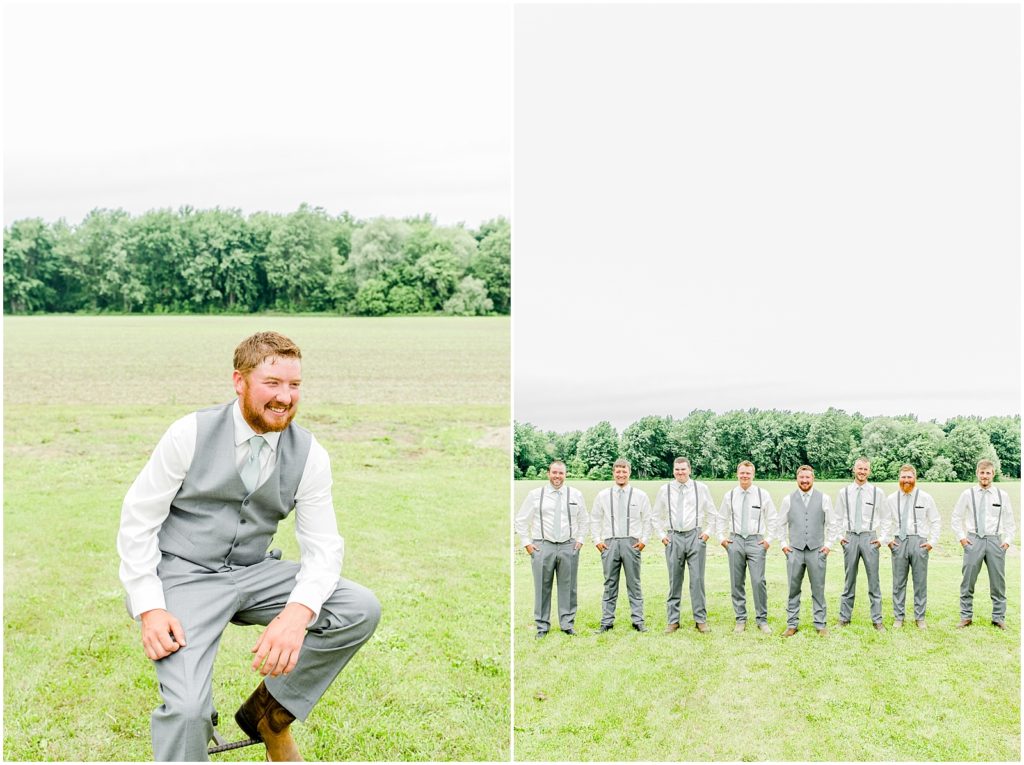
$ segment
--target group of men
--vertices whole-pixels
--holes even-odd
[[[894,628],[903,627],[908,579],[913,581],[913,617],[918,628],[926,629],[928,558],[940,538],[941,520],[934,498],[917,486],[917,470],[904,464],[898,474],[899,489],[888,495],[870,480],[870,461],[857,458],[852,470],[854,480],[839,491],[835,501],[814,487],[814,468],[804,464],[796,472],[797,487],[776,507],[769,493],[754,483],[755,465],[745,460],[737,466],[737,483],[716,507],[707,485],[692,478],[690,461],[682,456],[673,462],[674,480],[659,487],[653,508],[645,491],[630,484],[631,464],[623,458],[613,464],[614,485],[599,491],[589,513],[582,492],[565,484],[566,466],[561,460],[550,463],[547,484],[529,492],[515,518],[515,529],[532,560],[536,638],[542,638],[549,632],[552,586],[557,578],[559,629],[575,636],[579,555],[588,534],[601,555],[604,581],[600,634],[613,628],[620,579],[624,574],[633,629],[646,633],[641,585],[641,555],[651,538],[661,539],[669,574],[666,633],[680,629],[682,588],[688,572],[691,614],[697,631],[708,633],[704,580],[707,542],[714,535],[727,552],[736,632],[744,632],[747,623],[746,578],[750,572],[756,629],[769,634],[765,566],[771,543],[779,541],[786,558],[788,584],[787,625],[781,636],[790,637],[798,631],[803,578],[810,579],[813,623],[819,635],[827,635],[825,583],[827,558],[838,543],[844,553],[844,583],[837,624],[847,626],[852,618],[859,568],[862,564],[867,575],[870,618],[875,629],[884,632],[879,571],[880,546],[885,545],[891,550]],[[994,486],[995,464],[983,459],[977,463],[977,484],[962,492],[953,510],[951,526],[963,549],[959,629],[972,624],[974,587],[983,563],[989,572],[993,625],[1005,630],[1005,556],[1016,530],[1009,494]]]

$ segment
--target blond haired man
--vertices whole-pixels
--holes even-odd
[[[565,485],[566,465],[560,459],[550,462],[548,473],[548,483],[529,492],[516,516],[514,525],[526,552],[530,555],[535,588],[534,616],[536,628],[535,638],[543,638],[550,629],[551,598],[553,582],[557,577],[559,626],[564,634],[575,635],[574,623],[577,607],[577,578],[579,553],[589,529],[589,520],[583,496],[578,490]]]
[[[1006,552],[1015,535],[1015,522],[1009,495],[992,485],[995,475],[995,464],[984,458],[977,463],[976,473],[978,484],[964,491],[959,498],[953,510],[951,526],[962,547],[963,553],[960,605],[961,619],[958,629],[972,624],[974,588],[983,563],[988,571],[992,604],[991,624],[1005,631],[1006,600],[1005,569]]]
[[[613,628],[621,570],[625,577],[633,628],[640,632],[646,632],[641,585],[641,555],[651,530],[651,508],[649,499],[643,491],[630,485],[631,466],[628,460],[619,458],[613,465],[614,485],[599,492],[594,502],[591,519],[591,534],[596,547],[601,553],[604,576],[604,589],[601,624],[597,632],[605,632]]]
[[[339,576],[343,550],[332,501],[330,459],[312,435],[292,422],[300,400],[301,352],[291,340],[275,332],[260,332],[242,341],[235,350],[233,381],[237,400],[187,415],[171,425],[125,497],[117,543],[130,614],[140,619],[144,653],[153,661],[164,703],[152,713],[151,727],[156,760],[205,761],[212,732],[212,672],[220,637],[229,622],[265,626],[254,647],[252,666],[265,678],[234,715],[243,732],[264,742],[269,761],[301,759],[288,726],[297,718],[303,721],[346,663],[371,636],[380,618],[380,605],[371,591]],[[277,560],[266,551],[278,525],[294,508],[300,563]]]
[[[905,616],[906,588],[911,574],[913,579],[913,598],[915,623],[919,629],[926,629],[927,581],[929,553],[938,542],[941,526],[941,519],[933,497],[916,486],[918,473],[913,465],[905,464],[899,469],[899,489],[887,498],[886,515],[882,529],[882,538],[892,552],[894,628],[902,628]]]
[[[841,531],[840,542],[843,548],[844,564],[844,588],[840,598],[839,627],[850,625],[855,601],[859,562],[863,561],[867,579],[870,618],[876,631],[885,631],[882,615],[879,563],[881,542],[879,538],[885,509],[885,494],[880,488],[868,482],[870,474],[870,461],[864,457],[856,459],[852,469],[854,481],[840,490],[834,504],[835,512],[833,522]]]
[[[686,567],[690,572],[689,586],[690,604],[695,627],[701,633],[708,633],[704,583],[707,538],[714,530],[715,507],[707,485],[692,479],[690,462],[685,456],[674,459],[673,471],[675,480],[660,487],[656,497],[653,514],[655,534],[663,540],[669,575],[669,590],[666,603],[667,611],[667,634],[678,630],[680,622],[680,602]]]
[[[731,583],[731,596],[736,620],[734,632],[743,632],[746,627],[747,616],[745,584],[746,573],[749,568],[757,628],[768,635],[771,631],[767,624],[767,590],[765,574],[766,557],[776,525],[776,509],[768,492],[753,484],[755,468],[751,461],[741,461],[737,467],[738,485],[724,495],[717,517],[717,529],[721,544],[727,550]]]

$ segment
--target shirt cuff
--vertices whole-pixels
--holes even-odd
[[[296,585],[289,597],[286,604],[298,603],[307,607],[313,612],[313,616],[307,624],[307,629],[313,625],[317,620],[325,598],[321,599],[320,594],[315,586],[310,583],[304,583]]]
[[[155,609],[167,609],[162,585],[158,579],[155,584],[145,583],[138,586],[133,592],[129,593],[130,610],[134,619],[139,620],[142,613]]]

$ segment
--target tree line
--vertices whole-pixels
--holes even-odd
[[[689,458],[695,475],[707,479],[732,478],[740,460],[753,461],[759,477],[767,479],[792,478],[800,464],[812,464],[819,479],[849,478],[854,459],[863,455],[871,460],[873,481],[896,481],[901,464],[913,463],[924,481],[974,481],[977,460],[988,457],[997,465],[997,476],[1020,478],[1021,459],[1020,416],[954,417],[940,424],[936,421],[920,422],[914,414],[894,417],[869,417],[832,408],[823,413],[749,409],[717,414],[710,410],[694,410],[683,419],[650,415],[639,419],[620,433],[606,420],[583,431],[545,432],[528,423],[514,423],[514,469],[516,479],[544,478],[549,463],[556,458],[565,462],[569,479],[611,480],[611,464],[621,456],[631,461],[633,477],[643,479],[672,478],[672,462],[677,455]]]
[[[463,226],[441,226],[431,217],[355,219],[347,213],[332,217],[325,210],[304,205],[290,214],[259,212],[245,217],[238,209],[160,209],[133,216],[123,210],[95,209],[76,225],[33,218],[19,220],[4,229],[4,311],[8,314],[63,312],[185,313],[283,311],[288,312],[321,311],[368,316],[443,312],[458,315],[509,314],[511,225],[500,216],[471,231]]]

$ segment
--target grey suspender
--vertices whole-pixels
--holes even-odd
[[[569,540],[572,540],[573,536],[572,527],[572,512],[569,504],[570,494],[569,487],[564,487],[566,494],[566,510],[569,520]],[[543,503],[545,487],[542,486],[538,507],[538,512],[540,517],[541,533],[541,538],[543,539],[544,530],[543,527]]]
[[[974,495],[973,486],[970,491],[976,527],[976,534],[983,537],[982,528],[979,524],[978,512],[975,495]],[[998,488],[996,490],[998,499],[1000,499],[999,512],[997,519],[997,528],[995,534],[998,535],[1001,527],[1002,505],[1003,507],[1001,492]]]
[[[666,485],[667,493],[669,526],[672,531],[683,531],[675,529],[675,528],[672,522],[671,511],[672,511],[671,500],[671,492],[672,484],[670,483]],[[699,505],[699,501],[696,481],[693,481],[695,504],[695,529],[698,525],[699,516],[698,513]]]
[[[760,488],[756,486],[758,494],[758,499],[760,512],[758,520],[758,531],[755,533],[761,533],[761,526],[764,515],[764,510],[762,496]],[[730,494],[730,514],[732,525],[732,532],[736,534],[735,527],[734,498],[734,489]]]
[[[912,500],[912,508],[914,520],[914,535],[920,536],[919,533],[918,522],[916,512],[916,503],[920,489],[915,489],[915,490]],[[897,503],[899,526],[902,526],[902,513],[900,507],[902,496],[900,496]],[[908,528],[908,532],[907,536],[911,535]]]
[[[611,511],[612,531],[612,535],[614,538],[616,529],[614,508],[615,502],[613,493],[610,489],[609,494],[609,502]],[[626,537],[630,536],[629,532],[630,526],[630,516],[629,509],[633,488],[631,485],[627,498],[626,509],[627,514]]]

